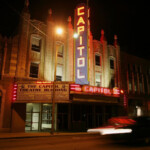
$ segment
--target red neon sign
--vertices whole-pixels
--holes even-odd
[[[84,85],[83,86],[78,84],[71,84],[70,87],[70,91],[78,92],[91,93],[96,94],[111,95],[116,95],[116,96],[120,95],[121,92],[120,91],[118,88],[111,89],[107,88],[99,87],[94,86]]]

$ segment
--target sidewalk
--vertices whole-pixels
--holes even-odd
[[[47,132],[36,132],[34,133],[0,133],[0,139],[4,139],[17,138],[25,138],[40,137],[46,137],[55,136],[70,135],[94,135],[95,133],[80,132],[56,132],[52,135],[51,133]]]

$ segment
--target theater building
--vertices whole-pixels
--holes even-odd
[[[0,131],[17,132],[44,131],[50,131],[52,127],[52,107],[55,108],[54,118],[54,127],[56,131],[85,131],[89,128],[100,126],[105,123],[107,119],[113,116],[123,115],[127,109],[127,96],[121,93],[121,88],[127,89],[127,86],[123,86],[121,78],[123,78],[121,68],[120,47],[117,42],[117,35],[114,36],[114,45],[108,45],[103,29],[101,32],[100,40],[94,40],[90,28],[89,11],[84,3],[79,5],[75,8],[74,27],[71,22],[71,17],[68,18],[68,22],[64,26],[64,31],[62,35],[55,34],[57,24],[52,17],[52,11],[49,10],[46,24],[38,20],[31,20],[28,8],[28,1],[26,1],[21,17],[17,35],[8,39],[6,38],[0,37],[0,117]],[[75,40],[73,36],[76,31],[79,35]]]

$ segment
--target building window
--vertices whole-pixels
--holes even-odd
[[[101,57],[100,56],[96,54],[95,57],[95,65],[100,66],[101,66]]]
[[[138,83],[137,79],[137,75],[135,73],[134,78],[134,90],[136,94],[137,92],[137,81]]]
[[[144,86],[145,94],[148,94],[148,87],[147,80],[147,76],[145,75],[143,75],[144,79]]]
[[[132,74],[130,69],[130,65],[128,65],[128,75],[129,79],[128,77],[129,81],[128,83],[129,85],[128,84],[129,92],[132,92]]]
[[[57,56],[59,57],[63,57],[64,46],[62,45],[58,45],[58,51]]]
[[[38,78],[38,76],[39,64],[35,63],[31,63],[30,66],[30,77],[34,78]]]
[[[100,87],[101,85],[101,74],[100,73],[96,73],[95,76],[95,86],[96,86]]]
[[[114,88],[115,86],[115,82],[114,78],[111,78],[110,88]]]
[[[110,69],[114,69],[114,60],[112,59],[110,59]]]
[[[32,42],[31,47],[31,48],[33,51],[40,52],[41,50],[41,39],[36,37],[32,37],[31,44]]]
[[[141,73],[141,66],[140,65],[136,68],[138,69],[138,73]]]
[[[143,93],[143,84],[142,79],[142,75],[140,75],[139,79],[139,83],[140,93]]]
[[[57,67],[56,76],[56,81],[62,81],[63,73],[63,67],[58,65]]]

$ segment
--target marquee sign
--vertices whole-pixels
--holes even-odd
[[[88,45],[87,47],[88,41],[88,9],[86,5],[85,4],[81,4],[76,8],[75,15],[75,28],[79,36],[76,40],[75,45],[75,80],[76,84],[82,84],[80,85],[87,84],[88,84]]]
[[[120,96],[120,94],[123,94],[123,90],[121,90],[118,88],[108,89],[110,88],[98,87],[94,86],[84,85],[83,86],[78,84],[71,84],[70,87],[70,93],[71,91],[74,92],[79,92],[87,94],[92,94],[105,95],[109,96],[113,95],[116,96]]]
[[[42,83],[33,83],[25,84],[17,83],[19,84],[14,84],[13,97],[13,101],[15,102],[28,101],[32,102],[33,101],[38,101],[42,102],[43,101],[52,102],[53,86],[54,88],[53,83],[46,83],[40,84]],[[63,101],[69,100],[69,84],[63,83],[56,83],[55,88],[55,100],[56,102],[65,100]]]

